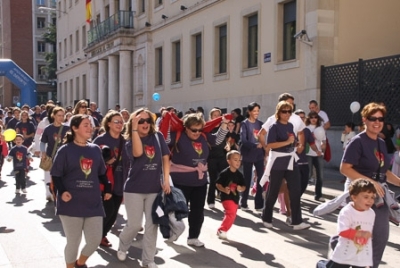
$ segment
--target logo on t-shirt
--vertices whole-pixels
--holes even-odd
[[[253,129],[253,135],[256,141],[258,141],[258,136],[259,130],[255,129]]]
[[[58,133],[54,133],[53,136],[54,140],[56,143],[60,143],[61,141],[61,135],[58,135]]]
[[[380,152],[376,149],[374,149],[374,153],[379,163],[380,163],[380,167],[383,167],[384,165],[384,156],[382,152]]]
[[[82,172],[85,174],[85,177],[86,179],[91,172],[91,168],[93,163],[93,161],[92,159],[84,158],[82,155],[80,158],[80,164]]]
[[[144,145],[144,149],[145,155],[150,159],[150,163],[151,162],[155,155],[155,150],[154,146]]]
[[[234,195],[236,196],[237,192],[236,193],[237,187],[237,183],[235,183],[231,181],[228,186],[230,188],[230,192]]]
[[[199,157],[200,157],[203,151],[202,148],[202,144],[199,142],[192,142],[192,145],[194,149],[197,153]]]
[[[18,152],[17,150],[16,155],[16,157],[18,161],[22,161],[23,157],[23,153],[22,152]]]

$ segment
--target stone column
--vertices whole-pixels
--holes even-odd
[[[108,104],[107,108],[114,108],[117,103],[119,103],[119,73],[118,56],[114,55],[110,55],[109,57],[108,55]]]
[[[95,102],[98,103],[98,64],[96,63],[90,63],[89,66],[89,93],[87,97],[89,98],[91,102]],[[83,85],[84,87],[87,85]]]
[[[119,10],[121,10],[125,11],[129,10],[129,7],[127,3],[129,1],[125,0],[120,0]]]
[[[107,60],[103,59],[99,60],[98,61],[99,68],[98,83],[98,103],[97,103],[100,110],[103,114],[105,114],[108,108],[107,104],[108,92],[108,71]]]
[[[132,76],[133,78],[132,65],[132,51],[119,51],[120,56],[119,65],[119,71],[120,69],[119,78],[119,89],[120,87],[119,96],[119,103],[121,108],[125,108],[132,112],[134,108],[133,99],[132,101],[133,91],[133,81]]]

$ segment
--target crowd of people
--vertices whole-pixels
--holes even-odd
[[[120,261],[125,261],[132,242],[139,232],[144,229],[142,248],[142,263],[144,267],[156,267],[155,260],[158,225],[153,222],[153,205],[159,193],[170,194],[172,186],[181,191],[188,207],[188,230],[187,245],[194,247],[203,247],[204,243],[200,239],[206,201],[209,209],[215,209],[215,201],[219,198],[224,208],[224,218],[216,233],[220,239],[227,239],[229,230],[233,225],[238,209],[259,211],[265,228],[273,228],[273,209],[277,199],[281,204],[281,211],[287,214],[286,224],[296,231],[311,228],[310,224],[303,220],[300,200],[309,183],[315,179],[314,201],[323,203],[324,164],[330,147],[326,132],[331,126],[328,115],[318,107],[318,101],[310,100],[308,113],[301,109],[294,110],[294,97],[287,92],[279,96],[275,112],[264,123],[258,119],[261,107],[256,101],[248,104],[246,114],[241,115],[241,109],[237,108],[224,115],[218,107],[211,109],[207,118],[202,107],[178,113],[173,107],[163,107],[156,114],[144,107],[131,112],[117,105],[103,116],[94,102],[78,101],[74,107],[63,108],[50,101],[45,105],[1,110],[1,129],[16,129],[16,139],[8,144],[1,138],[0,166],[5,158],[13,162],[16,185],[15,194],[27,194],[25,179],[32,156],[40,157],[41,161],[51,157],[53,163],[51,169],[43,172],[46,190],[46,199],[55,204],[56,214],[60,217],[67,240],[65,251],[66,267],[86,267],[86,261],[98,246],[111,247],[107,235],[116,221],[121,204],[125,204],[127,222],[120,234],[117,256]],[[396,159],[400,147],[390,143],[394,133],[400,140],[400,129],[395,130],[390,124],[385,123],[386,107],[381,103],[370,103],[365,106],[361,112],[364,129],[356,135],[354,123],[346,123],[341,139],[344,153],[340,170],[345,177],[345,192],[350,191],[350,199],[341,205],[354,214],[352,210],[369,211],[368,226],[342,226],[355,230],[350,238],[338,233],[340,243],[327,267],[378,267],[389,236],[389,215],[391,207],[385,202],[380,206],[360,200],[363,194],[385,198],[386,181],[399,187],[400,183]],[[360,261],[353,255],[345,259],[340,256],[341,248],[346,239],[355,240],[361,238],[366,239],[361,250],[369,247],[372,252],[370,261]],[[255,194],[253,207],[248,204],[250,190]],[[86,243],[78,254],[83,232]],[[358,179],[364,179],[361,185],[353,183]],[[392,164],[394,173],[389,170]]]

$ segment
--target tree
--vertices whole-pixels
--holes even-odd
[[[55,24],[50,24],[47,28],[47,30],[42,36],[45,42],[52,45],[54,51],[50,52],[46,52],[45,54],[46,66],[42,67],[42,69],[47,75],[49,80],[51,80],[56,79],[57,63],[57,57],[56,46],[57,34],[56,29],[57,29]]]

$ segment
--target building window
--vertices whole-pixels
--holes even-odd
[[[59,42],[58,47],[58,53],[59,51],[58,56],[59,61],[63,60],[62,59],[61,54],[62,49],[62,45],[61,42]]]
[[[158,86],[163,84],[163,70],[162,51],[162,47],[158,47],[160,48],[156,48],[155,53],[155,85]]]
[[[45,6],[45,0],[36,0],[36,4],[39,6]]]
[[[56,0],[51,0],[51,7],[54,8],[56,7]]]
[[[83,74],[82,77],[82,98],[87,98],[88,95],[86,91],[86,74]]]
[[[56,26],[57,19],[53,17],[52,20],[52,25]]]
[[[45,70],[44,72],[45,65],[38,65],[38,75],[40,76],[44,76],[45,74]]]
[[[80,47],[79,46],[79,30],[76,30],[75,39],[76,42],[75,43],[76,52],[78,52]]]
[[[64,42],[64,60],[66,58],[67,54],[67,40],[65,37]]]
[[[163,0],[155,0],[155,8],[156,8],[162,5],[163,4]]]
[[[221,73],[226,73],[227,71],[227,25],[223,25],[218,28],[219,35],[218,38],[219,45],[218,43],[218,55],[219,53],[218,60],[218,72]]]
[[[58,2],[58,10],[62,10],[61,3],[61,2],[62,1]],[[58,17],[61,17],[61,13],[63,12],[58,12]]]
[[[46,46],[45,42],[39,41],[37,43],[37,51],[40,52],[45,52],[46,50]]]
[[[259,66],[258,65],[258,14],[253,14],[255,15],[250,16],[247,18],[248,22],[248,32],[247,45],[248,43],[247,50],[247,68],[251,68]]]
[[[86,33],[87,35],[86,30],[86,26],[83,26],[82,29],[82,48],[86,47]]]
[[[296,33],[296,1],[292,1],[287,3],[283,5],[284,10],[284,14],[283,21],[284,19],[283,28],[283,59],[284,61],[288,60],[292,60],[296,58],[296,44],[294,36]]]
[[[72,34],[70,34],[69,39],[69,55],[72,55],[73,51],[73,38]]]
[[[146,1],[144,0],[140,0],[138,1],[139,3],[139,7],[138,11],[139,9],[139,14],[141,14],[145,13],[145,5]]]
[[[38,17],[37,20],[37,28],[40,29],[45,28],[45,23],[46,19],[41,17]]]
[[[202,76],[202,34],[200,33],[193,36],[194,48],[194,72],[194,78],[201,78]]]
[[[172,81],[175,82],[180,82],[181,80],[181,42],[179,41],[173,43],[172,59]]]

